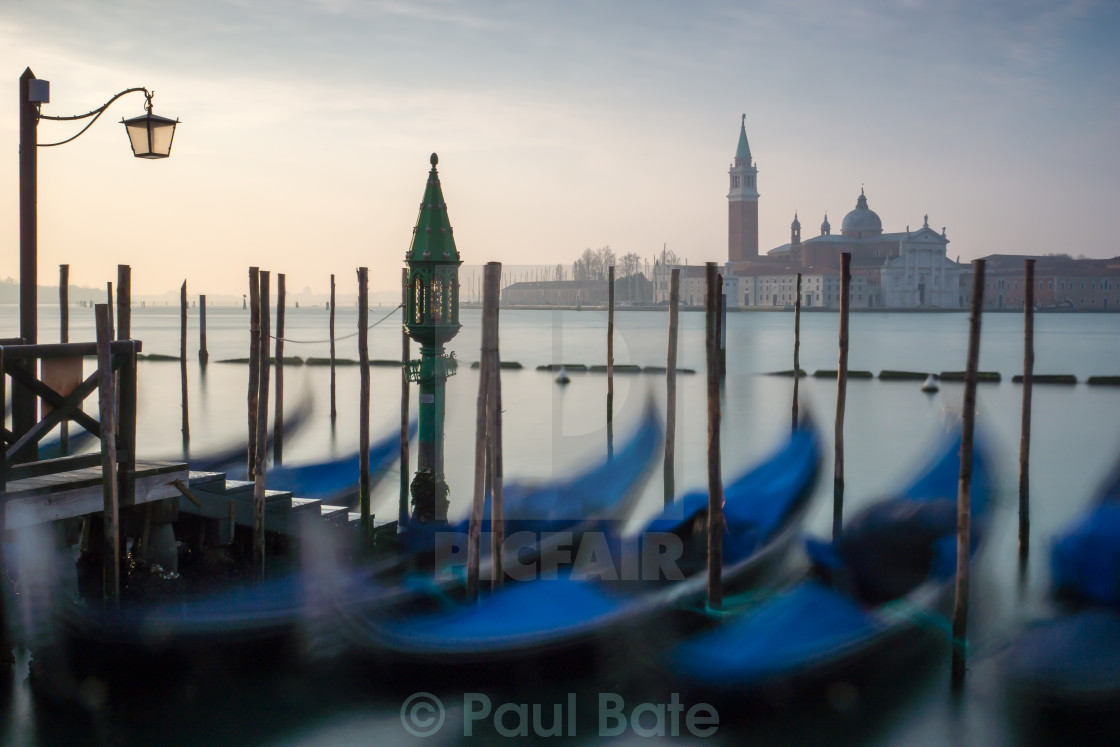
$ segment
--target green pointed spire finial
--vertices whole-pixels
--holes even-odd
[[[438,156],[434,151],[431,155],[430,160],[431,165],[434,167],[438,164]]]

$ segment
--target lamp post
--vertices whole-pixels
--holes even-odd
[[[408,283],[404,328],[408,335],[419,343],[421,358],[408,363],[409,380],[419,382],[418,470],[411,484],[413,519],[424,522],[446,520],[449,491],[445,480],[443,452],[446,379],[455,373],[457,365],[454,357],[444,355],[444,344],[459,332],[459,289],[458,274],[461,261],[456,248],[436,167],[439,158],[433,153],[430,159],[431,166],[410,247],[406,256]]]
[[[49,81],[38,79],[28,67],[19,78],[19,120],[20,136],[19,159],[20,191],[20,336],[26,344],[37,344],[37,151],[39,147],[51,147],[68,143],[82,135],[118,98],[133,92],[143,92],[147,99],[145,115],[122,121],[125,125],[135,156],[145,158],[163,158],[169,155],[177,120],[172,120],[152,114],[152,93],[143,87],[127,89],[113,96],[103,105],[85,114],[66,116],[45,115],[41,111],[42,104],[50,102]],[[27,431],[35,422],[35,396],[17,384],[13,388],[13,428],[17,436]],[[38,122],[43,119],[62,121],[91,119],[77,134],[62,141],[40,144],[37,135]],[[32,452],[20,454],[20,458],[34,458]]]

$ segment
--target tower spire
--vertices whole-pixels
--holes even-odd
[[[735,158],[735,165],[739,166],[743,165],[750,166],[752,161],[749,145],[745,129],[745,112],[742,116],[740,133]]]

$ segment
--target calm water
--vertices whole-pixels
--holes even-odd
[[[880,744],[1005,744],[1017,740],[1002,702],[993,653],[1022,622],[1045,613],[1047,540],[1084,506],[1120,449],[1119,390],[1079,386],[1035,386],[1031,476],[1033,552],[1026,585],[1017,584],[1016,504],[1021,387],[1009,381],[1022,367],[1022,318],[1014,314],[985,315],[980,369],[1001,372],[1004,382],[979,386],[978,426],[992,448],[1002,474],[1002,493],[991,539],[975,579],[977,606],[970,630],[975,651],[968,690],[959,704],[948,696],[946,667],[936,661],[887,706],[865,702],[838,723],[822,716],[818,730],[782,717],[749,732],[757,741],[781,743],[790,738]],[[503,311],[501,319],[501,356],[523,363],[525,370],[502,372],[506,479],[545,477],[568,472],[605,453],[605,374],[575,374],[567,388],[553,384],[553,374],[534,370],[540,363],[606,363],[605,312]],[[935,396],[920,393],[918,383],[851,380],[848,385],[846,431],[846,507],[852,511],[904,481],[960,410],[963,386],[947,382]],[[728,315],[728,374],[724,390],[723,471],[733,476],[764,454],[789,426],[792,379],[760,375],[792,366],[792,313],[741,313]],[[192,452],[245,439],[247,366],[218,362],[247,354],[248,313],[238,309],[208,308],[209,365],[204,374],[197,364],[197,319],[192,312],[188,345]],[[849,368],[930,371],[963,370],[967,337],[966,314],[853,314]],[[269,705],[259,703],[237,714],[252,741],[308,744],[406,741],[397,716],[400,700],[365,701],[340,698],[289,718],[282,729],[264,728]],[[1044,314],[1036,317],[1036,373],[1072,373],[1082,380],[1091,375],[1120,374],[1120,315]],[[312,460],[357,448],[358,370],[338,368],[339,421],[331,429],[328,367],[287,367],[284,373],[288,404],[309,396],[316,406],[311,424],[285,444],[286,462]],[[677,489],[706,485],[702,314],[682,313],[679,364],[698,373],[678,377]],[[140,372],[141,457],[181,454],[178,364],[143,361]],[[448,384],[447,477],[452,490],[452,514],[466,514],[472,477],[476,374],[464,364]],[[666,313],[619,311],[616,316],[615,356],[617,364],[665,365]],[[624,439],[649,396],[664,404],[664,376],[645,374],[616,376],[615,439]],[[801,365],[808,371],[836,368],[836,314],[808,312],[802,319]],[[178,354],[178,309],[133,309],[133,337],[143,340],[145,353]],[[285,355],[327,357],[327,313],[322,309],[287,309],[287,338],[317,342],[287,345]],[[373,367],[371,428],[374,439],[396,427],[399,416],[399,372]],[[52,742],[44,717],[17,694],[2,734],[13,744]],[[836,391],[834,380],[807,378],[800,384],[805,402],[826,431],[826,454],[830,454]],[[399,312],[373,309],[370,321],[390,316],[370,333],[371,358],[400,358]],[[449,346],[463,364],[478,359],[479,311],[463,310],[464,328]],[[806,529],[823,535],[831,527],[831,480],[823,479]],[[387,519],[396,516],[397,483],[392,474],[374,492],[374,512]],[[93,310],[71,309],[71,340],[93,339]],[[648,484],[634,519],[653,513],[663,500],[657,475]],[[40,308],[40,340],[57,341],[57,308]],[[0,306],[0,337],[17,334],[18,309]],[[340,309],[336,326],[340,338],[356,330],[356,309]],[[356,337],[338,342],[338,357],[357,359]],[[305,700],[298,684],[284,683],[274,697]],[[187,728],[180,736],[187,743],[214,739]],[[453,741],[453,712],[439,743]],[[726,728],[719,736],[740,741],[745,734]],[[138,735],[121,726],[126,742]]]

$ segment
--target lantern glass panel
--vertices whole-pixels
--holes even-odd
[[[423,290],[422,281],[419,275],[414,278],[413,289],[413,324],[423,324]]]
[[[143,118],[137,118],[126,122],[126,128],[134,154],[139,157],[145,156],[150,152],[146,122]]]
[[[444,295],[443,292],[443,281],[437,278],[432,282],[431,297],[431,318],[430,320],[432,324],[442,324],[444,319],[443,308]]]
[[[175,129],[175,123],[171,122],[161,122],[157,120],[151,123],[151,140],[152,154],[155,156],[168,156],[170,151]]]

